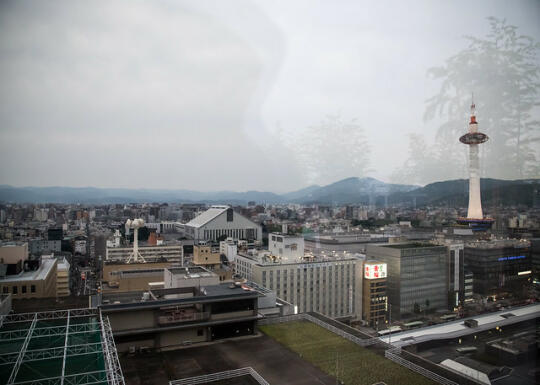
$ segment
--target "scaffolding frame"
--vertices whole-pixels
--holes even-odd
[[[7,383],[9,385],[14,383],[20,367],[23,361],[24,356],[27,348],[32,336],[37,320],[37,315],[35,315],[32,322],[30,327],[27,332],[26,336],[21,349],[18,355],[14,365]]]
[[[0,381],[10,385],[125,385],[111,328],[108,318],[103,317],[99,309],[74,309],[34,313],[11,314],[3,317],[0,333],[0,344],[4,352],[0,353],[0,366],[4,377]]]
[[[94,332],[98,332],[100,330],[99,326],[90,324],[78,324],[70,326],[68,325],[62,326],[58,326],[40,327],[34,328],[34,337],[47,337],[64,336],[67,331],[70,335],[77,334],[82,334]],[[4,332],[0,332],[0,342],[4,340],[8,340],[12,341],[26,338],[27,331],[23,329],[8,331]]]
[[[65,319],[68,317],[68,312],[70,315],[70,317],[84,317],[95,316],[99,314],[99,310],[95,308],[80,308],[78,309],[58,310],[33,313],[23,313],[11,314],[4,316],[4,324],[8,323],[23,322],[31,322],[36,316],[38,321],[46,320]]]

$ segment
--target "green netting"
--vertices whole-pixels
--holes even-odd
[[[41,320],[36,322],[33,336],[29,340],[27,351],[53,348],[57,347],[64,348],[66,341],[65,328],[67,324],[67,318],[63,319]],[[31,381],[62,376],[63,357],[56,357],[30,361],[23,361],[17,373],[15,382]],[[101,343],[101,327],[99,319],[95,316],[88,317],[71,317],[69,321],[70,326],[67,340],[68,346]],[[92,353],[66,357],[65,368],[65,376],[74,375],[105,370],[105,365],[103,353],[100,348],[99,353]],[[20,351],[25,340],[26,334],[32,322],[14,322],[4,324],[0,329],[0,333],[8,331],[23,331],[18,336],[11,336],[7,334],[2,335],[0,342],[0,354],[7,353],[16,353]],[[0,385],[7,382],[14,367],[14,363],[0,365]],[[43,328],[54,328],[57,327],[65,327],[59,329],[49,329],[35,330]],[[41,335],[47,332],[57,335]],[[79,327],[85,324],[92,327]],[[105,380],[102,385],[108,385]]]
[[[28,330],[31,324],[31,322],[19,322],[15,323],[12,323],[4,324],[0,330],[0,332],[10,331],[17,330]]]
[[[15,382],[29,381],[34,380],[47,378],[61,376],[62,370],[63,358],[54,358],[45,360],[33,361],[25,363],[22,363],[17,375]]]
[[[76,334],[72,334],[68,336],[68,345],[79,345],[92,343],[101,342],[101,335],[99,331],[95,331],[97,332],[80,333]]]
[[[36,328],[56,327],[61,326],[65,326],[67,322],[67,319],[54,319],[52,320],[40,320],[36,322]]]
[[[99,324],[99,319],[98,321],[97,317],[72,317],[70,320],[70,325],[85,324]]]
[[[105,368],[103,357],[103,354],[90,354],[82,356],[71,357],[66,360],[66,375],[104,370]]]
[[[19,352],[21,347],[22,347],[24,340],[22,339],[17,339],[19,340],[5,341],[7,340],[0,341],[0,354],[7,353]]]
[[[65,335],[55,335],[57,336],[52,336],[32,337],[28,345],[27,350],[33,350],[50,348],[57,347],[63,347],[65,343]]]
[[[2,364],[4,365],[0,365],[0,384],[6,384],[10,376],[13,366],[12,364]]]

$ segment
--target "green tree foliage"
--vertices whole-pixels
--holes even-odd
[[[443,66],[431,68],[429,74],[442,81],[439,93],[428,100],[425,118],[428,120],[438,116],[445,120],[439,129],[437,138],[439,142],[458,145],[456,138],[464,133],[471,100],[471,91],[475,94],[480,129],[490,136],[490,140],[484,146],[484,167],[488,176],[498,178],[517,178],[538,176],[540,169],[536,159],[536,150],[540,140],[538,133],[540,122],[532,118],[531,113],[538,104],[538,95],[540,84],[540,68],[537,55],[540,48],[540,44],[530,37],[519,34],[516,26],[507,25],[506,21],[490,17],[489,21],[491,29],[485,39],[467,36],[469,47],[447,59]]]
[[[430,146],[425,140],[423,136],[419,134],[409,134],[409,152],[408,157],[403,166],[394,172],[391,178],[395,183],[418,183],[425,184],[443,179],[457,179],[463,176],[465,171],[463,160],[463,152],[453,153],[448,153],[448,149],[440,141]],[[455,165],[455,167],[448,167],[449,164]]]
[[[328,183],[354,176],[365,176],[368,171],[370,151],[370,147],[364,135],[364,131],[356,119],[345,121],[338,116],[329,115],[318,124],[309,127],[300,135],[292,140],[290,144],[294,151],[299,163],[304,168],[309,183]]]
[[[490,31],[485,38],[466,36],[468,47],[447,59],[443,65],[429,69],[428,73],[432,78],[441,82],[439,92],[426,101],[425,121],[439,118],[442,122],[438,130],[434,146],[428,146],[419,135],[410,136],[410,151],[409,158],[402,169],[397,172],[394,179],[405,179],[411,182],[425,183],[437,180],[459,177],[467,164],[466,147],[456,139],[466,132],[472,93],[474,93],[479,129],[491,138],[481,146],[481,159],[484,176],[507,179],[538,177],[540,173],[540,164],[537,160],[540,143],[540,121],[534,118],[534,109],[539,106],[540,70],[538,55],[540,44],[530,37],[519,34],[517,27],[510,25],[504,20],[489,17]],[[453,169],[447,165],[452,164]]]

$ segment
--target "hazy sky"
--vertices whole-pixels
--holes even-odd
[[[371,146],[369,175],[385,181],[407,158],[407,134],[420,133],[432,138],[438,122],[424,123],[425,100],[438,91],[438,84],[427,77],[426,71],[466,46],[464,35],[484,36],[490,29],[485,17],[497,16],[520,28],[520,32],[540,39],[540,1],[533,1],[236,1],[0,1],[0,184],[44,186],[80,186],[165,188],[291,191],[315,183],[323,184],[335,181],[332,175],[323,175],[317,180],[308,177],[304,165],[298,159],[298,140],[305,129],[321,122],[329,115],[339,115],[345,122],[356,118]],[[363,176],[351,167],[350,176]]]

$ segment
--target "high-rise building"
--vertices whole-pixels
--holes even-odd
[[[365,261],[363,269],[363,294],[362,319],[370,325],[378,329],[384,327],[388,304],[387,301],[386,284],[387,270],[387,264],[376,261]]]
[[[447,283],[449,304],[448,302],[449,309],[457,308],[464,303],[465,297],[465,280],[464,257],[464,241],[447,239],[440,242],[441,245],[447,247],[448,256],[447,261]]]
[[[420,310],[429,309],[447,309],[448,305],[447,277],[448,271],[447,260],[448,256],[447,247],[427,243],[411,242],[409,243],[398,243],[378,245],[368,245],[366,251],[367,257],[387,264],[387,293],[389,306],[391,310],[393,321],[412,315]]]
[[[524,240],[491,240],[489,241],[481,241],[471,242],[465,245],[465,268],[473,273],[474,280],[473,290],[475,294],[479,294],[485,296],[495,295],[505,291],[514,291],[519,289],[532,276],[532,267],[530,243]]]
[[[362,260],[351,255],[342,255],[338,257],[321,257],[310,255],[304,256],[302,248],[302,256],[297,258],[286,258],[266,252],[252,254],[240,253],[236,256],[235,267],[235,273],[247,279],[276,292],[278,297],[296,306],[297,312],[307,312],[314,311],[335,318],[347,317],[352,318],[360,318],[362,314]]]

